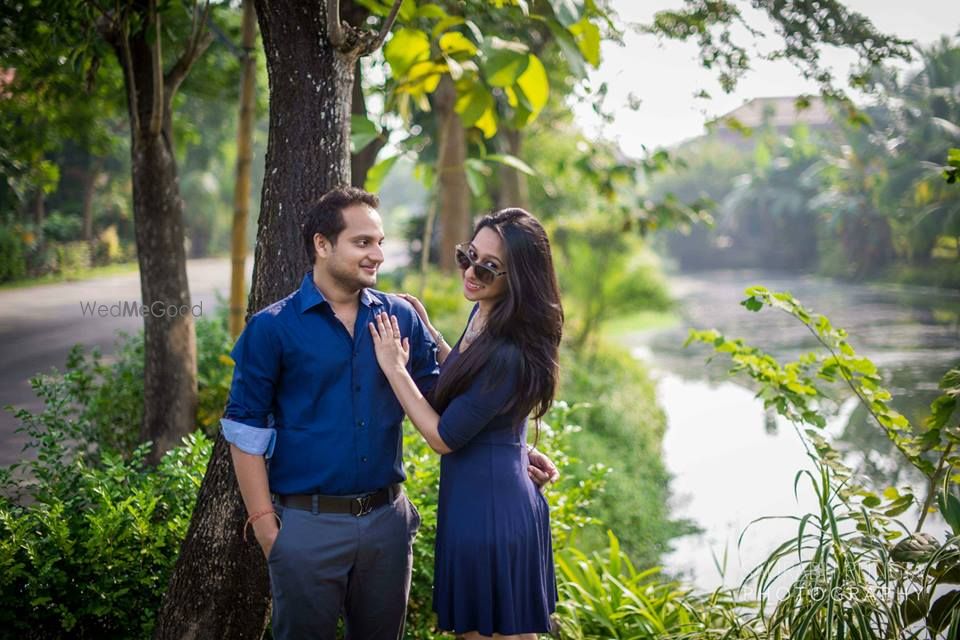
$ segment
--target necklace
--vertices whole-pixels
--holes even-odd
[[[479,313],[472,317],[466,329],[465,329],[462,341],[463,341],[469,344],[473,342],[480,334],[484,330],[485,326],[477,326],[481,323],[476,319],[479,317]]]

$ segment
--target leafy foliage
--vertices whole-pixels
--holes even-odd
[[[78,371],[64,377],[38,376],[31,381],[35,392],[46,402],[43,411],[37,415],[18,413],[37,459],[2,470],[0,479],[0,596],[5,604],[0,611],[0,621],[9,632],[25,638],[148,637],[189,520],[213,444],[200,433],[186,438],[182,446],[166,454],[156,469],[145,465],[148,446],[139,446],[127,459],[99,447],[96,455],[90,455],[87,426],[70,414],[76,387],[94,383]]]
[[[960,388],[960,370],[950,370],[939,384],[943,394],[933,402],[924,425],[914,425],[892,407],[892,394],[883,387],[881,374],[870,360],[856,354],[844,330],[833,327],[827,318],[806,309],[789,294],[751,286],[742,305],[754,313],[768,307],[787,312],[810,330],[820,348],[785,364],[739,339],[729,340],[715,331],[692,331],[688,342],[704,342],[731,359],[733,374],[748,374],[767,408],[794,424],[819,472],[799,471],[794,488],[806,476],[818,500],[819,512],[788,518],[797,522],[797,535],[781,544],[746,580],[755,579],[761,602],[759,615],[772,637],[811,638],[910,638],[935,637],[945,629],[952,638],[960,617],[960,601],[942,587],[960,579],[960,551],[955,525],[960,525],[960,503],[956,498],[958,478],[952,471],[960,461],[953,451],[960,438],[955,410]],[[913,487],[889,487],[878,493],[846,466],[825,435],[825,409],[832,399],[825,386],[839,383],[856,396],[905,459],[926,477],[928,484],[914,532],[906,536],[896,518],[918,504]],[[953,531],[943,543],[921,531],[928,513],[938,504]],[[785,599],[770,598],[773,587],[786,575],[791,577]],[[773,613],[767,618],[766,604],[773,604]]]

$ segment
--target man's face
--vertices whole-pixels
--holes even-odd
[[[332,245],[327,240],[322,248],[318,246],[318,263],[343,289],[351,291],[374,286],[377,280],[377,272],[384,259],[381,246],[384,236],[381,218],[376,210],[364,204],[356,204],[343,209],[343,215],[346,226],[337,238],[336,244]],[[320,242],[317,236],[314,242]]]

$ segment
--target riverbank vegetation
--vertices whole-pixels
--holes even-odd
[[[718,120],[713,133],[683,146],[676,153],[686,167],[653,177],[653,194],[673,193],[685,199],[704,197],[713,201],[714,226],[695,228],[686,233],[671,232],[664,238],[668,253],[682,269],[759,268],[826,275],[855,280],[872,279],[908,284],[960,288],[960,190],[946,180],[951,175],[943,163],[960,139],[960,102],[954,89],[960,80],[960,40],[946,37],[921,52],[918,66],[905,71],[878,70],[865,80],[876,101],[851,120],[841,105],[818,107],[829,111],[829,119],[817,120],[815,125],[785,125],[783,114],[776,118],[772,100],[760,127],[732,133],[740,123]],[[810,101],[801,100],[790,120],[801,123]]]

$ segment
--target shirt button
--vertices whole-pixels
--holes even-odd
[[[361,458],[361,461],[365,463],[366,461],[367,463],[367,459],[365,456]]]
[[[363,427],[365,426],[365,422],[361,420],[362,421],[358,421],[358,427],[362,428]]]

